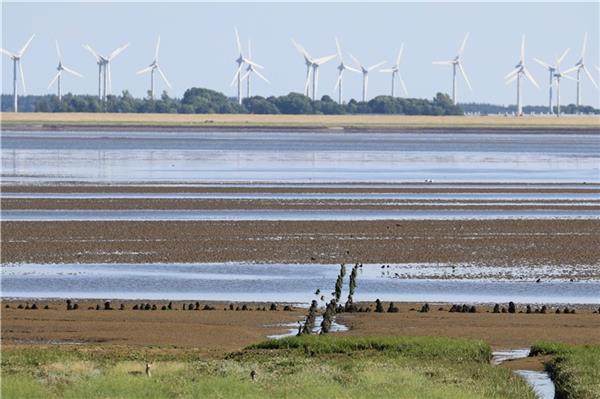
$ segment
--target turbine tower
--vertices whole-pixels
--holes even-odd
[[[62,55],[59,46],[58,41],[55,41],[56,49],[59,62],[57,68],[57,73],[48,85],[48,90],[53,85],[56,80],[57,82],[57,89],[59,102],[62,98],[61,87],[61,80],[63,71],[67,72],[78,77],[83,77],[82,75],[75,71],[64,66],[62,62]]]
[[[397,57],[396,62],[391,68],[385,69],[380,70],[380,72],[391,73],[391,96],[394,97],[395,93],[395,81],[396,75],[400,83],[405,94],[408,95],[408,93],[403,79],[400,73],[400,64],[401,58],[403,53],[404,43],[402,43]]]
[[[362,101],[365,102],[367,97],[368,87],[368,73],[383,65],[387,61],[383,61],[368,67],[363,66],[359,60],[351,54],[350,56],[360,69],[363,75],[362,90]]]
[[[560,117],[560,80],[563,76],[567,78],[574,79],[569,76],[560,73],[559,68],[560,63],[564,60],[570,49],[566,49],[564,53],[558,58],[556,60],[554,65],[549,64],[538,59],[534,58],[536,62],[549,71],[549,113],[553,115],[553,108],[552,101],[554,80],[556,77],[557,95],[557,113]]]
[[[237,63],[238,67],[231,83],[231,85],[237,84],[237,99],[239,104],[242,104],[242,71],[244,64],[250,65],[259,69],[263,69],[264,67],[244,57],[239,35],[237,28],[234,28],[236,38],[236,42],[237,48],[239,54],[238,57],[235,61]]]
[[[98,83],[98,95],[101,100],[106,100],[106,96],[112,92],[111,70],[110,66],[110,62],[126,49],[129,45],[129,43],[116,49],[107,56],[101,55],[88,45],[82,46],[91,53],[96,59],[97,64],[99,68]]]
[[[23,94],[26,95],[26,89],[24,75],[21,62],[21,58],[22,58],[29,45],[35,36],[35,34],[33,34],[21,49],[21,50],[16,53],[12,53],[4,49],[0,49],[0,51],[11,58],[13,62],[13,111],[18,113],[17,90],[17,69],[18,67],[21,78],[21,82],[23,90]]]
[[[251,97],[251,74],[255,74],[267,83],[270,84],[269,80],[259,72],[255,68],[253,64],[248,64],[246,70],[245,76],[242,76],[241,80],[247,79],[246,84],[247,82],[247,98]],[[248,39],[248,59],[252,60],[251,47],[251,43]]]
[[[470,91],[472,88],[466,73],[462,65],[461,58],[468,39],[469,37],[469,33],[467,33],[460,48],[459,47],[458,53],[454,59],[446,61],[434,61],[433,64],[440,65],[452,65],[453,67],[452,99],[454,104],[457,104],[457,66],[460,71]]]
[[[343,103],[343,74],[346,69],[353,72],[360,73],[360,71],[344,63],[341,48],[337,38],[335,38],[337,52],[338,58],[339,56],[340,63],[337,67],[338,71],[338,78],[334,87],[334,91],[338,88],[338,103],[341,104]]]
[[[307,71],[304,91],[306,96],[309,96],[309,90],[311,74],[312,74],[312,101],[316,100],[318,83],[318,68],[322,65],[326,63],[335,58],[337,54],[330,55],[319,58],[314,58],[300,45],[292,39],[292,41],[297,50],[303,55],[307,69]]]
[[[583,70],[589,79],[596,88],[599,88],[585,64],[585,57],[587,42],[587,31],[584,35],[581,54],[579,61],[575,65],[575,66],[565,71],[564,73],[569,73],[575,71],[578,73],[576,78],[577,82],[576,99],[576,105],[579,109],[581,102],[581,71]]]
[[[149,66],[138,71],[137,72],[138,75],[143,73],[150,72],[150,98],[154,100],[154,75],[155,71],[159,71],[158,72],[165,83],[170,89],[172,87],[161,68],[158,62],[159,57],[160,35],[157,41],[154,60],[152,62]]]
[[[539,86],[533,77],[529,72],[525,66],[525,37],[523,34],[522,39],[520,57],[519,63],[516,65],[514,70],[509,73],[505,76],[506,82],[507,85],[516,80],[517,82],[517,116],[522,116],[521,89],[521,79],[523,75],[535,86],[539,89]]]

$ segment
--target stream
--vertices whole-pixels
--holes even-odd
[[[514,370],[514,372],[526,380],[526,381],[533,389],[539,399],[555,399],[555,386],[548,373],[544,371],[520,370]],[[499,351],[493,352],[492,364],[498,365],[506,361],[524,358],[528,357],[531,349],[525,348],[523,349],[518,349]]]

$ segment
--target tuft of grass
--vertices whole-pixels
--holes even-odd
[[[555,383],[557,397],[567,399],[600,399],[600,345],[570,345],[558,343],[538,342],[532,348],[531,355],[551,355],[554,359],[547,365],[547,369]]]
[[[361,351],[373,351],[380,352],[390,355],[399,355],[423,359],[443,359],[457,361],[470,361],[487,363],[491,360],[492,352],[488,345],[481,341],[442,337],[342,337],[320,336],[302,336],[298,337],[291,337],[278,340],[270,340],[250,346],[249,349],[297,349],[309,354],[350,353]]]

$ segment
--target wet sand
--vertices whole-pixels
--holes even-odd
[[[2,318],[2,346],[25,345],[73,344],[194,347],[205,355],[217,355],[240,349],[249,344],[266,339],[267,335],[286,332],[285,328],[265,327],[274,324],[295,322],[305,316],[306,308],[283,312],[281,304],[278,311],[238,311],[222,310],[228,305],[221,303],[213,304],[218,309],[211,311],[182,311],[180,302],[174,303],[174,311],[150,311],[130,310],[137,302],[125,301],[126,310],[99,311],[87,309],[103,302],[99,301],[78,302],[81,309],[66,312],[64,302],[36,302],[41,309],[47,303],[51,309],[26,310],[14,308],[24,301],[3,301]],[[600,314],[593,314],[590,307],[579,307],[576,314],[498,314],[486,313],[490,308],[479,307],[479,314],[448,313],[448,305],[432,305],[430,313],[420,313],[409,309],[418,309],[421,304],[399,304],[400,311],[396,313],[356,313],[339,315],[337,321],[350,327],[350,331],[341,334],[360,336],[405,335],[414,336],[449,336],[481,339],[487,342],[495,349],[530,347],[537,339],[577,344],[600,343]],[[248,304],[253,310],[255,306],[269,306],[269,304]],[[117,308],[122,301],[113,301],[113,307]],[[11,309],[3,308],[6,303],[10,303]]]
[[[128,221],[86,222],[2,222],[2,263],[49,263],[120,263],[225,262],[229,261],[280,263],[352,263],[358,261],[365,263],[455,262],[504,265],[569,264],[596,264],[600,258],[600,222],[596,220],[468,220],[462,221],[429,220],[423,221],[248,221],[132,222]]]

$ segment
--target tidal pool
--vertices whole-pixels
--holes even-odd
[[[1,270],[1,282],[2,298],[83,298],[242,301],[270,301],[308,304],[311,300],[321,298],[313,293],[319,288],[327,301],[331,296],[340,265],[294,264],[265,264],[221,263],[217,264],[34,264],[2,265]],[[531,272],[530,277],[511,279],[483,270],[479,278],[461,272],[454,277],[444,265],[445,278],[431,278],[432,270],[424,277],[406,272],[402,278],[395,278],[379,265],[364,265],[359,272],[355,301],[373,301],[378,298],[385,301],[414,302],[495,303],[515,302],[537,304],[600,304],[600,280],[589,278],[571,281],[564,278],[545,278],[543,282],[536,283],[534,267]],[[417,264],[409,267],[418,269]]]

